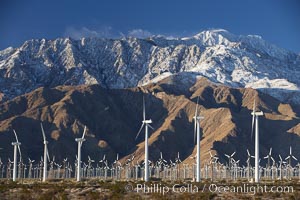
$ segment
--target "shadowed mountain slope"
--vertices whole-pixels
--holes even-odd
[[[136,158],[135,162],[143,160],[144,152],[144,130],[135,141],[135,138],[142,121],[142,97],[145,96],[146,104],[146,117],[152,119],[154,130],[150,130],[150,160],[157,160],[162,152],[166,160],[174,159],[179,151],[182,159],[189,163],[194,162],[190,157],[195,155],[193,119],[198,95],[199,97],[200,114],[205,118],[200,122],[202,135],[201,144],[201,155],[202,163],[209,158],[209,151],[211,150],[219,154],[221,162],[226,162],[224,153],[230,154],[235,151],[237,152],[235,158],[245,162],[247,148],[254,155],[254,137],[251,138],[251,114],[254,98],[257,103],[257,108],[265,113],[265,116],[260,118],[260,154],[265,157],[270,147],[273,147],[273,156],[278,161],[278,153],[284,157],[288,154],[289,146],[293,146],[295,156],[300,158],[299,139],[300,129],[299,108],[287,104],[283,104],[272,97],[249,88],[232,88],[210,82],[205,78],[192,78],[182,74],[170,76],[157,82],[141,87],[126,89],[105,89],[98,85],[62,86],[51,88],[39,88],[31,92],[0,104],[0,148],[0,156],[3,161],[13,157],[13,148],[11,144],[14,140],[13,129],[17,132],[20,140],[23,159],[32,158],[38,160],[42,154],[43,150],[42,136],[39,123],[42,122],[49,142],[48,146],[50,155],[61,161],[65,156],[74,161],[77,150],[77,144],[74,139],[82,136],[83,128],[87,125],[87,136],[82,148],[83,160],[86,161],[88,155],[97,161],[101,159],[105,153],[109,160],[113,162],[118,152],[123,161],[131,154],[135,154]]]

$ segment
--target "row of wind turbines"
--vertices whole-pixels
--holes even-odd
[[[259,148],[259,117],[263,116],[263,111],[256,111],[256,105],[254,100],[252,115],[252,123],[251,138],[255,131],[255,155],[252,157],[247,149],[248,156],[247,163],[247,173],[246,168],[240,169],[240,173],[248,174],[248,179],[250,176],[250,171],[254,173],[254,182],[259,183],[262,176],[261,173],[262,173],[260,165]],[[222,170],[216,168],[215,164],[217,163],[218,157],[211,155],[211,159],[210,164],[204,164],[205,168],[201,169],[200,156],[200,121],[205,118],[199,114],[199,96],[197,100],[194,117],[194,141],[196,148],[195,165],[193,165],[192,169],[196,182],[200,182],[203,175],[207,173],[207,168],[215,169],[215,171],[212,175],[217,172],[221,173]],[[145,131],[145,149],[143,167],[142,167],[137,163],[133,167],[137,175],[139,166],[142,169],[143,179],[146,183],[153,174],[153,164],[149,159],[148,139],[149,137],[149,128],[154,129],[151,125],[152,120],[146,118],[145,101],[143,96],[143,117],[142,124],[136,136],[137,140],[144,127]],[[81,150],[87,130],[85,125],[82,137],[74,139],[78,144],[78,149],[76,162],[75,166],[76,170],[75,175],[77,181],[81,181],[82,171]],[[41,124],[41,129],[43,138],[44,148],[43,162],[42,166],[43,168],[42,179],[43,183],[47,180],[48,164],[50,161],[47,144],[48,143],[42,123]],[[17,151],[19,151],[20,161],[22,163],[20,146],[21,144],[18,139],[16,131],[13,129],[16,141],[11,144],[14,146],[13,176],[13,181],[16,181],[17,173]],[[225,171],[229,168],[230,174],[234,168],[239,170],[238,162],[233,159],[235,152],[230,155],[224,154],[229,159],[228,166],[225,166]],[[169,169],[169,168],[162,156],[156,164],[160,169],[162,164],[163,165],[162,169]],[[176,166],[176,169],[180,171],[179,167],[181,162],[178,152],[178,156],[174,162],[170,162],[171,168]],[[121,175],[120,164],[117,158],[113,164],[119,163],[116,168],[111,167],[111,169],[117,170],[111,173]],[[107,171],[110,169],[107,162],[104,157],[101,162],[106,164],[104,167],[98,167],[98,169],[106,170],[106,177],[107,175]],[[292,154],[292,150],[290,147],[290,155],[285,159],[289,161],[289,166],[291,166],[291,159],[297,160]],[[268,159],[268,166],[270,166],[270,159],[275,163],[274,159],[271,155],[271,148],[269,154],[263,158]],[[255,161],[255,166],[250,168],[250,158],[253,157]],[[94,161],[89,158],[89,169]],[[186,169],[188,169],[184,163],[184,174],[186,174]],[[224,166],[220,162],[217,166]],[[281,165],[283,162],[280,155]],[[131,163],[134,158],[131,158]],[[127,165],[127,172],[129,169]],[[205,178],[207,178],[206,174]],[[300,171],[299,176],[300,178]]]
[[[116,158],[113,162],[109,163],[105,155],[98,161],[88,156],[87,162],[82,161],[79,167],[79,173],[81,178],[88,179],[94,178],[104,180],[134,180],[138,181],[144,179],[145,167],[145,163],[141,163],[136,159],[134,155],[127,159],[125,163],[120,163],[118,153]],[[251,183],[254,176],[255,169],[252,165],[250,160],[254,158],[247,149],[248,158],[246,162],[246,166],[239,164],[239,160],[235,159],[236,151],[229,155],[226,154],[223,156],[228,158],[226,164],[221,163],[218,156],[209,151],[210,158],[203,161],[203,164],[200,173],[202,179],[207,180],[247,180]],[[177,157],[174,160],[170,159],[169,161],[165,160],[161,151],[159,160],[148,161],[149,165],[149,177],[164,180],[169,180],[173,181],[180,180],[189,180],[196,181],[196,163],[189,164],[182,162],[178,151]],[[292,149],[290,146],[290,152],[284,161],[279,154],[280,161],[277,164],[272,155],[272,148],[263,159],[267,160],[265,167],[260,164],[259,173],[259,177],[264,180],[290,180],[296,178],[300,180],[300,163],[293,167],[291,164],[292,159],[297,160],[292,154]],[[78,169],[77,164],[78,164],[77,155],[74,165],[70,162],[68,158],[63,159],[62,163],[56,162],[54,155],[48,164],[48,171],[46,171],[46,179],[70,179],[77,178]],[[17,164],[17,180],[31,179],[43,181],[44,163],[43,156],[35,165],[35,160],[28,159],[28,163],[23,163],[22,160]],[[9,159],[7,165],[2,162],[0,157],[0,179],[3,178],[11,179],[13,170],[12,166],[13,162]],[[189,157],[195,161],[196,156]]]

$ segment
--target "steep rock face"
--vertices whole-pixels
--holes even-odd
[[[27,41],[19,48],[8,48],[0,52],[0,92],[4,101],[33,90],[41,86],[52,87],[63,85],[99,84],[106,88],[128,88],[156,82],[172,74],[187,72],[193,74],[204,76],[216,83],[221,83],[231,87],[249,87],[256,88],[283,101],[300,103],[299,87],[300,67],[300,57],[296,54],[277,47],[266,42],[260,36],[236,36],[224,30],[207,30],[189,38],[168,39],[161,37],[153,37],[145,39],[129,38],[116,39],[84,38],[80,40],[75,40],[68,38],[61,38],[53,40],[40,39]]]
[[[39,88],[27,94],[15,98],[0,105],[0,141],[1,148],[0,157],[4,160],[12,156],[13,149],[10,143],[14,140],[12,129],[16,129],[22,144],[21,148],[24,158],[29,157],[37,159],[42,155],[43,148],[40,122],[43,123],[49,143],[50,156],[55,155],[57,160],[62,160],[65,156],[74,161],[77,148],[75,137],[81,137],[83,126],[87,125],[87,136],[82,149],[83,157],[85,161],[88,155],[98,161],[105,153],[112,162],[118,152],[123,160],[132,154],[136,156],[136,161],[141,161],[144,157],[144,132],[135,140],[142,118],[142,96],[146,98],[146,117],[153,120],[154,130],[150,131],[149,143],[150,149],[150,159],[155,160],[159,158],[161,151],[167,160],[175,158],[180,151],[181,159],[188,163],[193,162],[190,157],[195,155],[193,119],[198,95],[200,112],[204,119],[200,122],[202,135],[201,144],[201,158],[203,162],[208,159],[210,150],[214,151],[219,154],[221,162],[226,162],[224,155],[237,151],[236,158],[245,163],[247,148],[253,155],[254,149],[254,141],[251,137],[251,111],[254,99],[257,103],[257,109],[264,111],[265,116],[260,118],[261,148],[261,155],[267,154],[269,148],[273,146],[273,155],[276,160],[279,154],[287,156],[290,144],[295,151],[297,157],[299,157],[299,108],[287,104],[283,104],[272,97],[249,88],[243,89],[237,89],[214,83],[205,78],[189,79],[190,75],[176,74],[146,86],[129,89],[104,89],[98,85],[64,86],[59,86],[55,88]],[[183,85],[184,88],[177,87]]]

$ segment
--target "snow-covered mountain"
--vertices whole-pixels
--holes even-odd
[[[299,87],[300,83],[300,56],[294,53],[268,43],[259,36],[252,35],[244,36],[235,36],[224,29],[204,31],[192,37],[169,39],[159,36],[155,36],[145,39],[131,38],[114,39],[92,38],[83,38],[79,41],[68,38],[61,38],[53,40],[39,39],[26,41],[20,48],[10,48],[0,51],[0,98],[6,100],[33,90],[41,86],[53,87],[59,85],[99,84],[108,88],[124,88],[147,84],[152,81],[157,81],[173,74],[184,72],[192,72],[208,78],[213,82],[220,83],[233,87],[250,87],[257,88],[284,101],[292,101],[296,103],[300,103]]]

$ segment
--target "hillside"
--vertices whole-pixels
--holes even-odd
[[[49,143],[50,157],[55,156],[56,160],[61,160],[66,157],[74,161],[77,150],[76,137],[81,137],[84,125],[87,125],[87,139],[82,148],[83,158],[86,162],[88,154],[97,161],[106,154],[110,161],[114,160],[117,153],[124,159],[131,154],[136,154],[136,160],[143,160],[144,142],[143,133],[136,141],[135,138],[142,121],[142,97],[145,96],[146,102],[146,115],[153,120],[154,131],[151,130],[150,143],[150,160],[157,160],[161,151],[166,160],[174,160],[178,151],[185,162],[192,162],[191,156],[195,155],[195,148],[193,140],[193,117],[195,110],[197,96],[200,96],[200,112],[204,119],[201,123],[201,158],[204,162],[208,158],[210,149],[219,154],[221,162],[225,162],[224,152],[228,154],[237,151],[236,159],[241,159],[243,164],[246,159],[246,149],[248,148],[253,155],[254,151],[254,138],[251,138],[251,109],[255,98],[259,107],[266,115],[260,119],[261,148],[261,156],[267,154],[269,148],[273,146],[273,156],[278,161],[278,153],[285,157],[288,153],[290,144],[292,146],[296,157],[300,158],[299,139],[300,128],[299,108],[293,105],[280,103],[277,99],[250,88],[232,88],[219,84],[213,83],[206,78],[200,78],[190,79],[190,75],[179,74],[171,76],[146,86],[127,89],[106,89],[98,85],[60,86],[53,88],[42,87],[24,95],[15,98],[0,105],[0,138],[1,144],[0,157],[4,160],[12,156],[13,148],[10,143],[15,140],[11,129],[16,129],[18,133],[24,160],[28,157],[38,160],[42,154],[43,150],[42,136],[39,124],[43,123]]]

